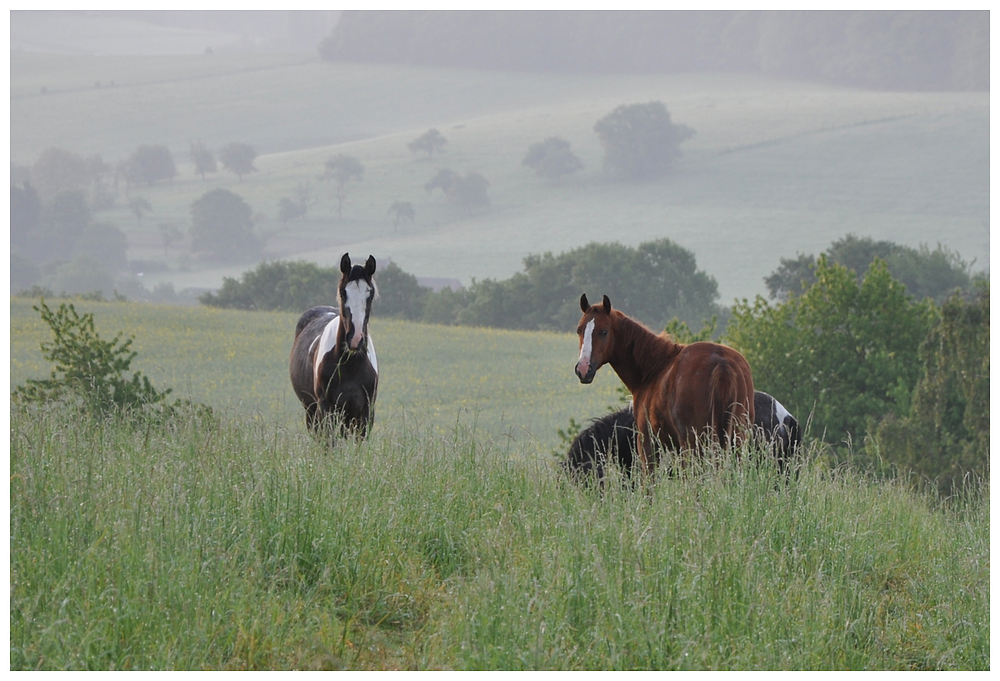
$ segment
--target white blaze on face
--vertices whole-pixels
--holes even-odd
[[[593,333],[595,326],[595,320],[591,319],[587,324],[584,330],[583,339],[580,355],[578,361],[577,367],[581,375],[586,375],[589,370],[592,355],[593,343]]]
[[[348,339],[348,347],[354,351],[358,348],[362,340],[366,321],[367,304],[371,291],[370,286],[363,280],[357,280],[348,283],[345,287],[345,306],[349,310],[353,328],[352,337]]]

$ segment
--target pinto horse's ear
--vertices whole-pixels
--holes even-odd
[[[612,308],[611,309],[611,304],[610,300],[607,295],[603,295],[603,308],[605,313],[610,313]]]
[[[342,257],[340,265],[341,272],[344,274],[348,274],[351,270],[352,265],[351,260],[348,253],[345,253]]]
[[[376,262],[373,256],[371,254],[366,262],[365,269],[367,274],[369,278],[375,273],[376,269]]]
[[[580,301],[581,309],[585,313],[588,311],[590,306],[586,295],[585,293],[581,295]]]

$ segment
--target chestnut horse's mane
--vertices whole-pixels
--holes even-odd
[[[650,376],[658,376],[675,358],[686,345],[675,342],[667,333],[656,334],[645,325],[618,310],[611,310],[612,318],[615,325],[615,348],[618,359],[633,365],[637,373],[634,377],[637,386],[645,383]],[[628,372],[628,368],[615,366],[616,370],[621,369]],[[613,360],[611,365],[622,363]]]

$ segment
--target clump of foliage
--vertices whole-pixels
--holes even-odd
[[[833,243],[824,253],[829,261],[844,265],[855,272],[858,280],[876,258],[884,260],[892,277],[906,286],[907,293],[918,299],[930,297],[940,304],[958,288],[968,289],[971,284],[970,264],[962,260],[957,252],[950,251],[939,244],[933,251],[925,244],[916,249],[888,241],[876,241],[869,237],[859,237],[850,234]],[[816,257],[799,253],[795,258],[781,258],[779,267],[765,279],[771,299],[786,300],[790,294],[801,295],[804,288],[816,282]]]
[[[242,181],[242,175],[258,171],[253,164],[257,156],[255,149],[249,144],[237,142],[232,142],[223,147],[219,152],[219,160],[224,168],[237,175],[241,183]]]
[[[581,293],[588,292],[597,297],[607,293],[615,307],[655,328],[662,328],[674,316],[693,325],[717,313],[717,284],[713,277],[698,269],[694,254],[668,239],[658,239],[631,247],[616,243],[594,243],[556,255],[549,253],[524,258],[524,270],[503,281],[488,279],[475,282],[469,288],[469,303],[457,313],[456,320],[459,324],[531,330],[549,330],[564,331],[574,328],[580,316],[579,301]]]
[[[917,302],[908,297],[903,285],[891,277],[884,260],[874,261],[860,282],[846,266],[830,262],[821,255],[815,269],[816,281],[799,296],[792,295],[786,302],[771,305],[759,295],[752,304],[744,300],[735,305],[725,336],[726,342],[743,352],[753,370],[755,388],[774,394],[795,414],[812,416],[811,434],[830,443],[861,442],[873,418],[877,420],[890,413],[902,415],[908,412],[910,396],[921,375],[919,348],[935,322],[937,311],[932,301]]]
[[[594,127],[605,153],[604,168],[609,174],[629,180],[639,180],[663,175],[672,169],[676,161],[681,155],[680,144],[695,134],[694,130],[686,125],[674,124],[664,104],[660,100],[643,104],[622,105],[598,121]]]
[[[442,152],[447,145],[447,139],[436,129],[432,128],[408,144],[408,148],[412,153],[416,154],[421,152],[426,153],[428,158],[432,157],[435,151]]]
[[[217,188],[208,192],[192,203],[190,210],[192,223],[190,230],[192,252],[204,254],[213,259],[230,262],[258,258],[264,245],[254,232],[253,210],[240,196],[225,189]]]
[[[877,432],[880,454],[890,461],[935,481],[940,492],[951,494],[967,474],[989,476],[990,374],[989,283],[981,281],[970,295],[954,294],[942,307],[940,321],[929,334],[919,353],[925,371],[914,390],[909,413],[898,417],[891,415],[880,424]]]
[[[338,154],[327,159],[324,168],[324,174],[320,176],[321,180],[332,180],[337,184],[336,195],[338,202],[338,220],[342,220],[342,210],[344,201],[347,195],[348,186],[351,181],[361,181],[363,177],[365,168],[361,161],[352,155]]]
[[[78,404],[85,412],[96,415],[117,412],[140,413],[144,408],[163,404],[171,389],[159,390],[153,387],[148,378],[138,371],[127,377],[132,361],[138,353],[130,349],[132,338],[121,342],[121,332],[109,341],[101,339],[95,330],[92,312],[80,315],[72,304],[63,303],[54,311],[41,300],[38,306],[32,306],[54,333],[54,340],[40,344],[43,356],[56,364],[48,380],[30,380],[15,389],[13,399],[29,403],[69,402]]]
[[[216,294],[209,292],[199,297],[200,303],[213,307],[247,310],[271,310],[302,311],[317,305],[333,305],[337,299],[337,289],[341,274],[338,268],[332,267],[326,268],[304,261],[275,261],[261,263],[253,270],[244,272],[239,280],[228,277],[223,278],[223,285]]]
[[[521,163],[535,169],[537,175],[559,182],[563,176],[575,173],[584,167],[582,161],[572,152],[568,141],[560,137],[549,137],[542,142],[532,143]]]
[[[429,195],[435,189],[441,189],[449,201],[457,204],[463,207],[467,214],[471,216],[473,207],[486,206],[490,203],[488,193],[489,181],[478,172],[468,171],[464,176],[449,169],[443,168],[423,186]]]

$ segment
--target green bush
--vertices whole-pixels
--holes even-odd
[[[724,338],[745,355],[753,371],[755,388],[774,394],[801,420],[811,418],[811,435],[831,443],[861,442],[870,424],[890,413],[907,414],[910,396],[922,372],[918,351],[937,317],[933,301],[915,302],[906,295],[904,286],[891,277],[884,261],[875,260],[860,283],[854,272],[821,256],[815,268],[816,282],[800,296],[772,306],[759,295],[752,304],[745,300],[736,304]]]
[[[168,405],[165,400],[172,390],[154,388],[147,377],[137,371],[127,376],[137,352],[130,349],[133,338],[121,342],[121,332],[110,341],[102,340],[95,330],[93,313],[79,315],[72,304],[63,303],[54,311],[42,299],[38,306],[33,306],[54,334],[53,341],[41,343],[43,357],[56,365],[48,379],[40,380],[30,379],[14,390],[13,401],[24,404],[70,403],[77,406],[85,413],[96,416],[118,413],[130,416],[141,416],[149,407],[159,407],[171,411],[190,403],[178,401]]]
[[[952,493],[968,474],[989,477],[990,374],[989,283],[982,281],[970,295],[954,294],[942,307],[940,320],[921,347],[920,354],[924,372],[913,393],[910,412],[900,417],[890,416],[881,423],[877,432],[880,454],[889,461],[935,481],[940,493]]]

